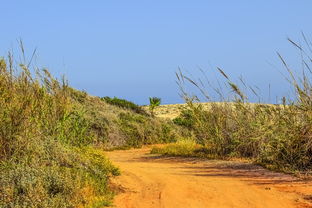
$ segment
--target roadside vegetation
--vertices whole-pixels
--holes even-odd
[[[190,138],[182,138],[175,142],[176,143],[169,144],[163,147],[153,147],[151,154],[160,154],[168,156],[175,156],[194,157],[205,157],[210,156],[212,155],[205,154],[203,146],[197,143],[194,139]]]
[[[72,94],[75,100],[79,99],[79,103],[75,101],[77,106],[81,109],[83,109],[83,117],[88,123],[90,133],[93,135],[93,139],[90,143],[105,150],[124,149],[128,149],[134,147],[138,148],[144,145],[173,142],[187,134],[187,132],[183,131],[183,127],[176,126],[170,119],[160,119],[152,117],[137,105],[123,99],[117,98],[113,98],[115,104],[112,104],[111,100],[90,96],[80,91],[72,89]],[[133,110],[136,105],[138,110]]]
[[[217,69],[227,86],[227,91],[232,91],[231,95],[227,97],[222,93],[225,89],[211,86],[208,79],[206,85],[202,79],[196,80],[186,75],[180,71],[177,74],[177,81],[179,85],[183,96],[187,104],[187,109],[183,110],[179,116],[173,120],[174,123],[191,130],[195,137],[189,141],[180,141],[175,144],[162,148],[154,148],[151,152],[169,155],[194,156],[201,156],[213,158],[221,158],[240,157],[249,158],[262,165],[269,168],[285,171],[303,171],[308,172],[312,170],[312,90],[311,75],[312,77],[311,64],[312,60],[310,54],[312,46],[303,34],[306,49],[293,41],[289,40],[299,51],[301,55],[302,71],[297,77],[282,56],[278,54],[279,59],[285,68],[288,74],[287,78],[295,93],[295,97],[282,97],[279,104],[265,104],[259,103],[251,104],[247,95],[251,93],[255,96],[260,96],[255,89],[254,89],[241,79],[239,84],[234,83],[228,75],[220,68]],[[198,96],[189,93],[185,86],[191,85],[199,90]],[[209,95],[213,92],[219,95],[221,102],[210,102],[213,100]],[[206,101],[210,101],[208,108],[201,104],[199,97],[203,97]]]
[[[152,117],[138,106],[128,101],[116,98],[102,98],[89,96],[86,92],[79,91],[70,87],[65,79],[56,80],[46,69],[41,70],[31,67],[31,63],[25,61],[24,50],[21,43],[22,53],[22,61],[18,62],[10,53],[7,58],[0,58],[0,207],[85,207],[99,207],[110,205],[115,192],[109,188],[109,178],[120,174],[119,169],[113,165],[103,154],[104,149],[139,147],[146,144],[170,142],[176,141],[181,135],[178,127],[169,120],[160,120]]]
[[[46,69],[30,71],[29,64],[21,63],[16,65],[13,56],[9,55],[7,59],[0,59],[0,207],[73,207],[78,206],[91,207],[95,204],[109,205],[114,193],[108,189],[108,180],[110,176],[119,175],[119,170],[111,164],[107,158],[99,151],[87,145],[94,139],[89,127],[88,121],[84,116],[84,111],[72,101],[71,95],[72,90],[64,79],[59,81],[52,77]]]
[[[114,194],[109,185],[109,178],[121,173],[103,154],[103,150],[126,149],[151,144],[172,143],[166,146],[154,148],[151,153],[178,156],[190,156],[210,158],[220,158],[241,157],[248,158],[269,168],[287,171],[312,171],[312,106],[311,59],[308,52],[312,52],[312,46],[303,35],[307,50],[290,40],[302,55],[303,71],[299,77],[295,76],[281,55],[277,54],[289,74],[288,79],[296,94],[295,98],[282,98],[279,104],[250,103],[247,89],[256,96],[258,92],[241,79],[241,84],[236,84],[222,69],[218,69],[232,95],[228,97],[221,93],[226,89],[216,88],[209,88],[210,84],[205,85],[203,80],[195,80],[179,71],[177,75],[177,81],[187,105],[174,120],[155,118],[155,109],[162,103],[158,97],[150,98],[150,105],[148,110],[129,101],[114,97],[95,97],[70,87],[65,79],[55,79],[47,69],[38,69],[26,60],[22,44],[21,61],[17,61],[10,53],[7,58],[0,58],[0,207],[100,207],[110,205]],[[199,97],[203,97],[208,101],[212,101],[209,90],[219,94],[221,103],[210,102],[209,107],[200,103]],[[200,95],[196,96],[188,92],[186,86],[191,85],[199,89]]]

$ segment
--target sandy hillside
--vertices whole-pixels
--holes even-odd
[[[187,109],[187,104],[169,104],[165,105],[161,105],[155,108],[154,112],[156,117],[164,118],[173,119],[180,115],[180,113],[183,109]],[[211,108],[211,102],[205,102],[207,103],[202,102],[204,103],[197,103],[200,104],[204,109],[208,109]],[[226,103],[217,102],[213,102],[213,104],[220,104],[218,105],[225,104],[234,106],[233,103],[230,102]],[[147,112],[149,111],[149,107],[147,106],[143,106],[143,110],[144,108]],[[249,103],[246,105],[250,105],[254,106],[259,104],[253,103]],[[264,105],[268,105],[273,106],[275,105],[269,104],[261,104]],[[195,104],[196,106],[196,103]]]
[[[162,118],[167,118],[172,119],[178,117],[182,109],[186,108],[186,104],[169,104],[167,105],[161,105],[155,108],[155,116]],[[143,107],[146,111],[150,111],[149,110],[148,106],[143,106]]]
[[[266,170],[261,167],[242,162],[211,160],[207,160],[188,158],[161,157],[149,154],[151,148],[145,148],[141,149],[107,152],[107,154],[112,161],[121,168],[122,175],[114,179],[111,185],[121,192],[116,196],[114,207],[121,208],[160,208],[164,207],[169,208],[225,208],[229,207],[233,208],[265,208],[312,207],[312,182],[303,181],[291,176]]]
[[[187,104],[168,104],[166,105],[161,105],[155,108],[154,112],[156,117],[173,119],[180,115],[180,113],[183,109],[187,109]],[[208,107],[212,104],[210,103],[199,103],[205,108],[210,108]],[[143,106],[143,108],[147,111],[149,111],[149,107],[147,106]]]

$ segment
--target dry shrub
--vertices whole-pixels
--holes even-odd
[[[79,197],[81,189],[92,186],[94,195],[97,195],[98,203],[107,204],[111,200],[112,194],[107,185],[109,176],[118,174],[118,169],[112,166],[108,160],[93,148],[86,147],[93,141],[88,122],[84,116],[84,112],[73,102],[68,85],[64,79],[59,81],[52,77],[47,70],[38,70],[30,71],[29,64],[18,64],[16,67],[14,58],[10,54],[7,60],[0,59],[0,207],[72,207],[93,203],[87,198]]]
[[[207,149],[209,153],[221,157],[228,156],[233,156],[254,158],[258,162],[266,166],[283,170],[311,170],[312,166],[312,91],[311,78],[312,74],[311,69],[311,59],[307,52],[297,43],[290,41],[302,53],[303,73],[299,76],[295,76],[293,72],[279,53],[278,55],[289,75],[288,79],[297,95],[291,99],[282,98],[282,104],[277,105],[256,103],[256,104],[249,103],[246,94],[239,85],[234,83],[230,78],[222,69],[218,68],[219,72],[225,80],[225,83],[233,93],[228,99],[221,92],[225,90],[212,87],[208,80],[208,85],[204,85],[201,79],[197,80],[193,79],[179,71],[177,74],[178,82],[183,96],[188,105],[188,111],[187,115],[182,113],[179,118],[175,119],[176,123],[183,125],[188,125],[196,135],[196,141]],[[208,109],[203,106],[199,101],[198,96],[188,93],[185,86],[188,84],[195,86],[203,97],[210,101],[211,99],[208,93],[210,89],[219,94],[222,99],[220,103],[211,102]],[[258,96],[257,92],[249,86],[241,79],[241,84],[252,91],[251,92]],[[311,46],[303,34],[303,36],[308,48],[311,52]]]

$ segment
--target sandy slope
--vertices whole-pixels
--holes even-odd
[[[122,175],[116,178],[112,182],[114,187],[120,190],[120,194],[115,197],[115,207],[128,208],[151,208],[155,207],[178,208],[217,208],[222,207],[245,208],[265,208],[312,207],[312,186],[310,182],[297,181],[297,179],[287,175],[271,172],[254,165],[238,162],[219,161],[213,160],[213,161],[190,158],[167,158],[149,155],[150,148],[144,148],[142,149],[107,152],[107,154],[112,161],[121,168]]]

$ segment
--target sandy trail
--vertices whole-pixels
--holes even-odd
[[[112,182],[114,187],[122,190],[115,198],[114,207],[127,208],[160,208],[164,207],[169,208],[231,208],[265,208],[312,207],[312,187],[311,182],[304,182],[285,174],[275,173],[254,165],[241,162],[197,159],[191,158],[185,158],[163,157],[149,155],[150,149],[148,148],[141,149],[107,152],[108,157],[121,169],[122,175],[115,178]]]

